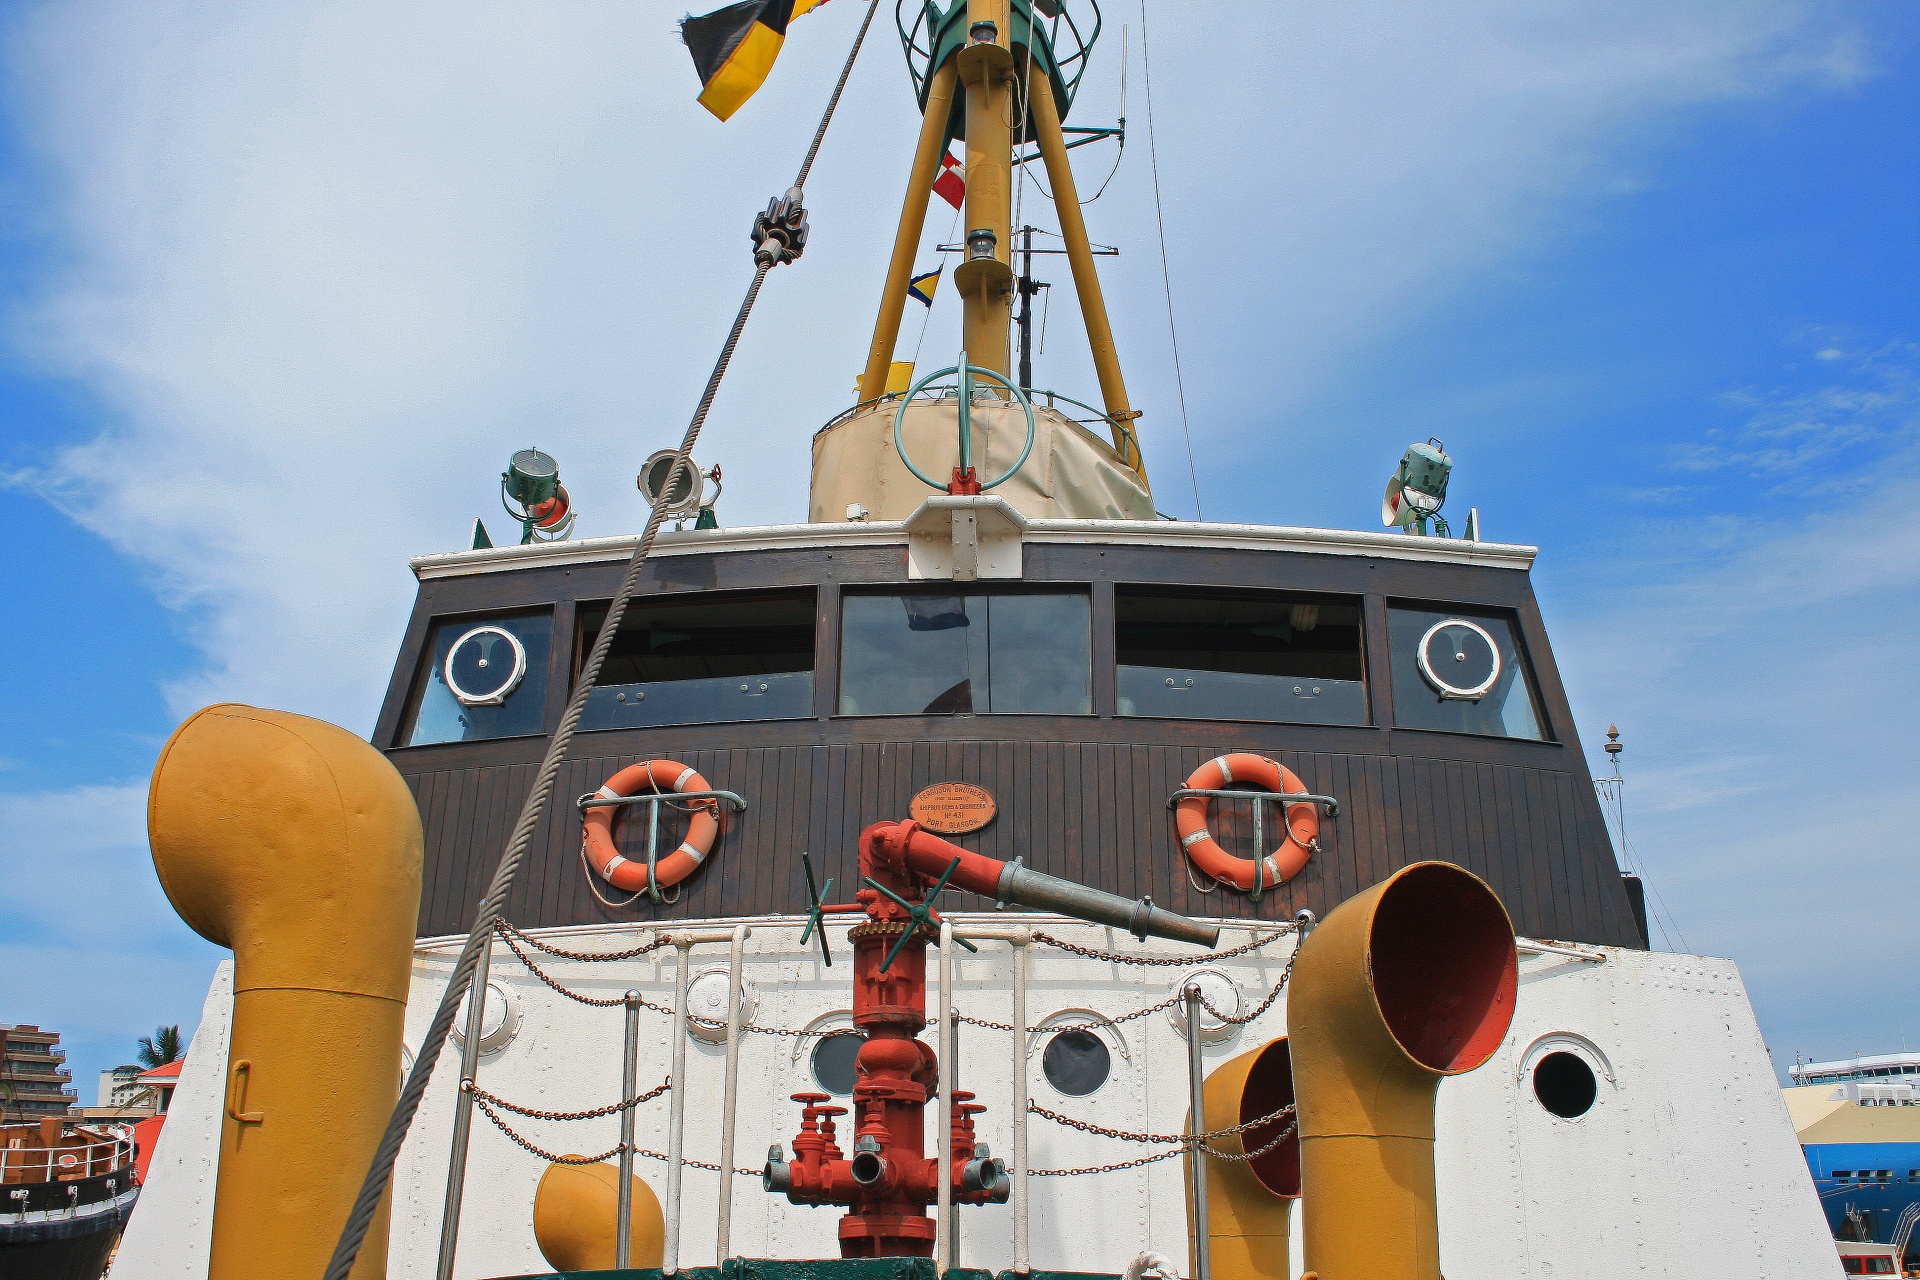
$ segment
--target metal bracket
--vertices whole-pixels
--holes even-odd
[[[1267,853],[1264,842],[1264,815],[1267,804],[1278,803],[1284,807],[1299,803],[1313,803],[1323,807],[1327,817],[1336,818],[1339,812],[1338,800],[1332,797],[1310,793],[1277,793],[1262,791],[1184,788],[1172,792],[1166,807],[1171,810],[1182,800],[1191,797],[1250,799],[1254,801],[1252,813],[1252,840],[1254,848],[1254,883],[1248,892],[1250,901],[1258,904],[1266,886],[1264,880]]]

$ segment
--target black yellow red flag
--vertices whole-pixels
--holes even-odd
[[[826,0],[744,0],[701,16],[685,18],[680,29],[704,87],[698,101],[724,122],[762,86],[781,49],[789,21],[813,9]]]

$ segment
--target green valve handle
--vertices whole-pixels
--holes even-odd
[[[922,928],[934,930],[936,926],[931,904],[944,889],[948,881],[961,864],[961,858],[955,857],[920,904],[909,902],[889,888],[869,877],[863,879],[866,885],[882,894],[907,911],[909,915],[909,923],[881,963],[880,972],[886,972],[908,940]],[[966,939],[957,937],[953,940],[970,952],[977,952],[978,948]]]
[[[897,454],[912,474],[932,488],[952,492],[951,487],[931,478],[917,467],[904,447],[902,429],[905,412],[919,392],[938,379],[951,375],[958,375],[959,476],[972,471],[972,441],[970,417],[974,375],[981,375],[1003,385],[1023,410],[1026,422],[1025,442],[1018,459],[1003,475],[980,485],[982,492],[997,487],[1018,472],[1028,459],[1036,439],[1036,424],[1032,404],[1024,392],[1006,377],[990,369],[969,363],[966,353],[962,351],[955,366],[935,371],[913,384],[897,409],[893,426],[893,435]]]

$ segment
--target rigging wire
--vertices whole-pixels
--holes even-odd
[[[506,848],[500,858],[455,967],[341,1233],[324,1275],[326,1280],[347,1280],[383,1199],[395,1163],[448,1038],[459,1005],[471,986],[482,946],[489,945],[520,864],[538,826],[591,691],[599,675],[668,510],[664,487],[627,565],[625,574],[547,750]],[[675,469],[692,468],[691,455],[763,283],[780,258],[757,256],[756,270],[687,429],[674,463]],[[792,186],[796,195],[804,184],[880,3],[872,0]]]
[[[917,367],[934,306],[927,304],[914,351],[913,362]],[[961,207],[956,207],[953,214],[945,240],[950,242],[957,230],[962,211]],[[942,265],[942,276],[945,271]]]
[[[1648,873],[1645,858],[1628,834],[1624,808],[1624,779],[1619,774],[1616,760],[1614,777],[1593,780],[1604,798],[1603,813],[1616,836],[1622,858],[1650,894],[1649,915],[1669,951],[1674,950],[1674,942],[1678,941],[1681,952],[1693,955],[1693,949],[1678,924],[1677,919],[1660,893],[1656,882]]]
[[[1170,281],[1162,200],[1158,171],[1151,87],[1150,56],[1147,19],[1147,0],[1140,0],[1142,22],[1143,76],[1149,139],[1149,151],[1169,330],[1183,430],[1197,520],[1203,520],[1195,457],[1183,379]]]

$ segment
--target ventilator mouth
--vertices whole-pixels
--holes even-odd
[[[1290,1047],[1284,1035],[1268,1044],[1248,1072],[1241,1094],[1237,1123],[1245,1124],[1295,1104]],[[1281,1142],[1271,1150],[1248,1161],[1247,1168],[1266,1189],[1278,1197],[1299,1197],[1301,1189],[1300,1148],[1297,1136]],[[1295,1123],[1292,1113],[1244,1132],[1239,1141],[1244,1152],[1260,1151]]]
[[[1426,1069],[1449,1075],[1470,1071],[1487,1061],[1504,1039],[1516,1004],[1517,960],[1510,918],[1492,890],[1476,876],[1448,863],[1426,863],[1407,868],[1387,885],[1376,905],[1370,933],[1370,981],[1384,1024],[1407,1055]]]

